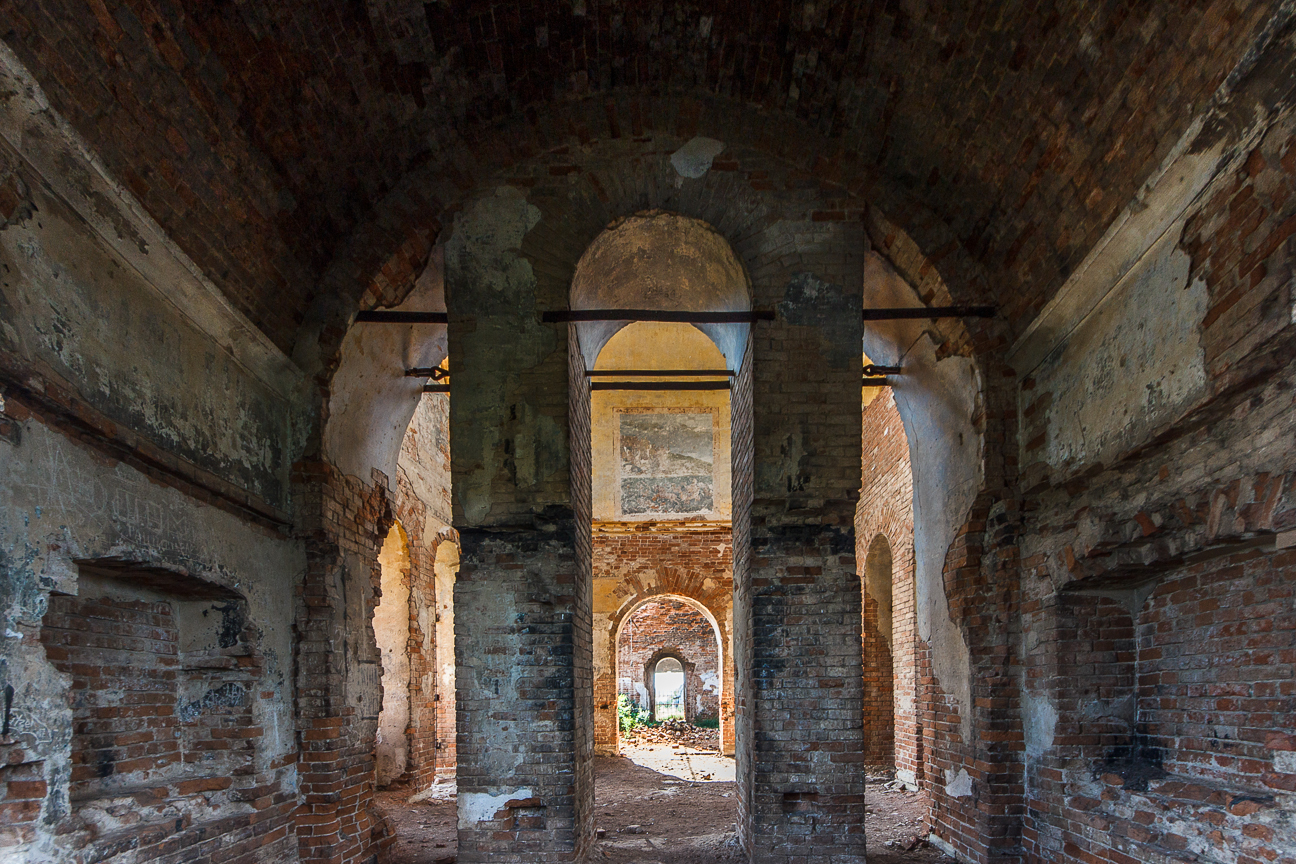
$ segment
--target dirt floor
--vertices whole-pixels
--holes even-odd
[[[744,861],[734,841],[735,807],[732,758],[685,746],[659,742],[628,748],[624,757],[596,758],[596,794],[595,823],[599,836],[589,860],[598,864],[704,864]],[[925,844],[926,802],[920,793],[892,790],[888,773],[870,773],[867,795],[867,853],[870,864],[930,864],[953,861]],[[437,788],[434,799],[408,804],[409,790],[395,788],[379,793],[379,804],[394,825],[397,839],[382,864],[449,864],[454,863],[456,816],[452,785]]]

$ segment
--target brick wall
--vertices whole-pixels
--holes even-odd
[[[217,599],[196,599],[212,586],[172,574],[131,573],[120,579],[81,574],[79,596],[52,596],[39,634],[46,656],[56,669],[70,676],[73,723],[70,779],[61,805],[48,811],[57,821],[56,844],[64,855],[99,859],[130,847],[143,860],[274,862],[292,854],[296,841],[290,832],[296,796],[280,765],[258,763],[257,754],[264,731],[253,708],[266,695],[255,627],[247,622],[245,602],[227,592]],[[29,802],[43,796],[44,778],[30,766],[18,765],[8,771],[5,804],[20,824],[34,814]]]
[[[665,598],[644,603],[623,621],[617,643],[617,690],[656,715],[657,696],[652,676],[657,661],[667,655],[682,661],[685,674],[685,719],[690,721],[719,718],[721,675],[716,630],[706,616],[693,606],[680,600]]]
[[[921,775],[920,732],[917,724],[913,536],[913,494],[908,441],[890,388],[881,388],[862,410],[862,487],[855,518],[857,553],[864,599],[864,640],[866,756],[871,763],[893,765],[902,779],[914,784]],[[868,596],[866,571],[878,557],[884,557],[891,584],[882,599],[891,603],[884,617],[890,620],[889,640],[879,631],[879,598]]]
[[[375,471],[373,485],[341,474],[324,462],[302,462],[293,466],[299,529],[305,540],[308,566],[297,595],[297,701],[301,754],[300,804],[294,820],[301,860],[345,864],[361,861],[395,841],[390,829],[374,806],[375,773],[374,746],[381,695],[378,658],[370,620],[380,592],[379,548],[392,519],[386,479]],[[352,647],[349,651],[337,651],[339,645]]]

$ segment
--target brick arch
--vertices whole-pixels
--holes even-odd
[[[726,623],[726,612],[732,612],[732,587],[725,606],[722,598],[710,597],[712,603],[720,601],[719,605],[713,606],[696,594],[691,595],[672,588],[652,588],[634,596],[623,603],[610,623],[610,643],[614,671],[616,667],[623,626],[635,612],[648,603],[659,600],[672,600],[684,602],[702,614],[711,625],[716,642],[719,671],[721,679],[720,696],[720,739],[722,752],[733,752],[733,707],[734,693],[732,634]],[[652,656],[646,669],[669,652],[663,649]],[[680,656],[681,664],[686,659]]]
[[[623,605],[614,619],[612,625],[614,637],[619,638],[621,630],[626,621],[640,608],[650,602],[669,599],[682,601],[691,606],[704,615],[711,624],[718,639],[724,634],[723,619],[723,612],[718,616],[715,610],[698,598],[672,590],[653,591],[637,596]]]
[[[523,118],[505,126],[469,127],[455,132],[434,158],[409,170],[338,249],[320,281],[321,289],[296,338],[302,363],[314,356],[317,381],[325,387],[337,361],[338,345],[356,311],[395,305],[407,295],[459,211],[473,198],[500,185],[518,185],[538,207],[570,194],[583,201],[579,230],[567,219],[563,231],[541,230],[548,238],[562,237],[561,251],[550,246],[536,252],[538,260],[561,264],[567,275],[591,240],[614,219],[657,206],[710,222],[732,242],[777,218],[865,221],[876,247],[906,251],[900,269],[939,274],[940,288],[930,295],[933,303],[987,301],[990,282],[945,221],[896,183],[850,155],[839,140],[825,137],[790,117],[765,113],[721,97],[643,96],[619,92],[605,98],[572,100],[537,106]],[[687,202],[687,195],[671,197],[677,177],[667,158],[696,134],[727,142],[704,182],[712,189],[707,207],[671,206]],[[970,325],[975,343],[989,344],[997,328],[983,322]]]

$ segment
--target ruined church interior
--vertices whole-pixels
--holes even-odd
[[[1296,4],[1274,0],[517,0],[0,0],[0,862],[7,864],[906,864],[1296,864]]]

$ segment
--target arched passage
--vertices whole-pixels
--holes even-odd
[[[385,786],[400,778],[406,771],[410,753],[407,731],[410,724],[410,660],[408,648],[410,629],[410,553],[408,537],[399,522],[393,522],[380,551],[378,561],[381,572],[381,598],[373,613],[373,628],[381,659],[382,706],[380,711],[375,749],[378,787]]]
[[[864,592],[862,634],[864,677],[863,687],[865,751],[866,758],[871,764],[891,765],[894,761],[894,705],[895,647],[893,637],[893,575],[891,546],[884,534],[878,533],[872,538],[864,561],[862,587]]]
[[[651,683],[649,689],[651,718],[657,722],[673,719],[687,719],[688,705],[688,697],[693,694],[696,688],[687,686],[686,669],[690,665],[681,657],[668,655],[658,657],[648,664],[648,672],[646,676]]]
[[[614,618],[612,643],[615,653],[615,677],[618,696],[625,695],[655,718],[656,701],[652,673],[656,663],[663,657],[672,656],[680,660],[686,672],[686,691],[690,700],[684,707],[684,718],[690,722],[699,717],[722,719],[732,704],[733,671],[727,629],[711,608],[695,598],[672,593],[654,593],[626,603]],[[732,754],[732,725],[720,722],[720,749],[722,753]],[[619,750],[619,740],[614,743],[613,754]]]
[[[436,702],[435,723],[436,779],[443,780],[454,776],[457,766],[456,743],[456,678],[454,620],[454,584],[459,565],[459,547],[452,539],[439,537],[434,563],[435,607],[429,616],[435,635],[435,663],[434,667]]]
[[[535,183],[500,181],[477,189],[459,212],[446,246],[451,366],[455,374],[452,426],[456,523],[465,544],[457,594],[461,861],[485,860],[480,843],[525,817],[526,837],[557,854],[581,854],[592,831],[591,725],[584,724],[605,702],[597,693],[598,630],[593,624],[593,505],[589,378],[595,358],[582,353],[582,327],[547,326],[538,312],[570,306],[581,257],[606,227],[618,230],[647,205],[707,223],[727,244],[749,281],[744,305],[776,310],[773,319],[714,340],[733,376],[730,405],[737,794],[741,842],[755,854],[771,856],[795,835],[830,854],[859,855],[863,849],[860,693],[860,595],[852,523],[859,482],[858,441],[840,434],[858,423],[860,307],[864,238],[861,211],[823,208],[812,190],[800,196],[766,195],[766,186],[720,170],[684,179],[668,159],[647,157],[611,184],[573,183],[543,161],[511,171],[510,178],[532,171]],[[539,692],[548,694],[555,737],[541,753],[521,733],[535,725],[497,719],[508,703],[526,715]],[[835,758],[816,759],[805,774],[787,776],[783,755],[805,751],[807,739]],[[576,836],[570,849],[547,828],[553,819],[572,820]],[[778,183],[797,183],[777,160],[760,157]],[[538,650],[534,635],[558,633],[557,641]],[[815,638],[833,647],[822,653],[801,650]],[[574,782],[555,786],[550,778],[565,772]],[[757,722],[762,724],[762,749],[753,746]],[[506,619],[508,630],[476,625]]]

